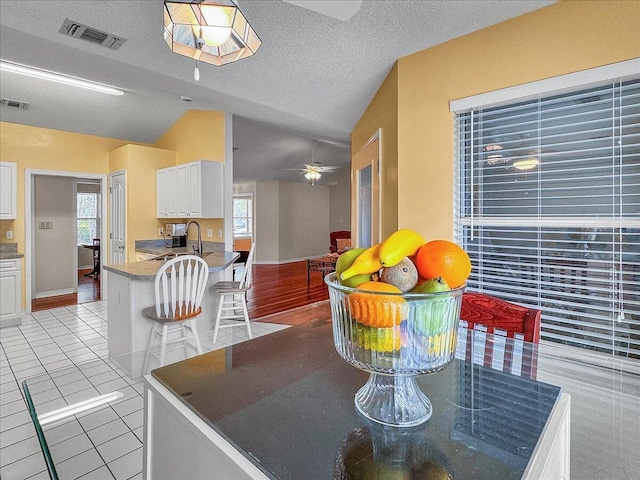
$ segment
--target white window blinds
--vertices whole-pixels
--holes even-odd
[[[640,77],[631,77],[572,91],[537,95],[534,99],[480,108],[456,114],[457,144],[457,170],[456,239],[470,254],[474,268],[468,283],[470,288],[542,310],[542,338],[640,359]]]

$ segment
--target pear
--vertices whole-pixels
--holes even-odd
[[[416,286],[410,291],[413,293],[434,293],[446,291],[450,290],[450,288],[446,281],[440,276],[438,277],[432,278]]]

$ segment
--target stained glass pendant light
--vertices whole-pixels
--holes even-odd
[[[173,52],[213,65],[220,66],[251,56],[257,51],[262,42],[233,0],[210,0],[174,1],[164,0],[164,36],[165,40]]]

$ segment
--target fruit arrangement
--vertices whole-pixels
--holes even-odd
[[[384,369],[398,367],[398,360],[390,360],[389,355],[400,357],[400,350],[404,351],[402,365],[418,368],[426,363],[434,365],[440,362],[447,363],[451,360],[456,341],[461,291],[471,271],[471,262],[465,251],[455,243],[444,240],[427,241],[417,232],[405,228],[395,232],[380,243],[368,248],[360,248],[347,251],[337,259],[335,281],[349,290],[343,301],[348,319],[343,336],[362,350],[360,361],[378,363]],[[450,295],[454,290],[460,294]]]
[[[385,425],[411,427],[427,421],[432,413],[431,403],[416,383],[416,376],[439,371],[452,362],[455,355],[462,298],[466,280],[471,271],[471,263],[466,252],[454,243],[443,240],[426,241],[419,233],[406,229],[395,232],[382,242],[369,248],[349,250],[338,257],[335,272],[324,278],[329,288],[334,344],[339,355],[350,364],[370,373],[367,381],[354,396],[356,409],[367,418]]]

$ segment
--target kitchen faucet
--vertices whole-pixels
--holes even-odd
[[[189,228],[191,224],[195,224],[197,228],[197,247],[195,246],[192,247],[195,255],[200,256],[201,258],[203,251],[203,247],[201,235],[201,225],[196,221],[192,220],[187,223],[185,231],[185,235],[189,236],[188,235]]]

